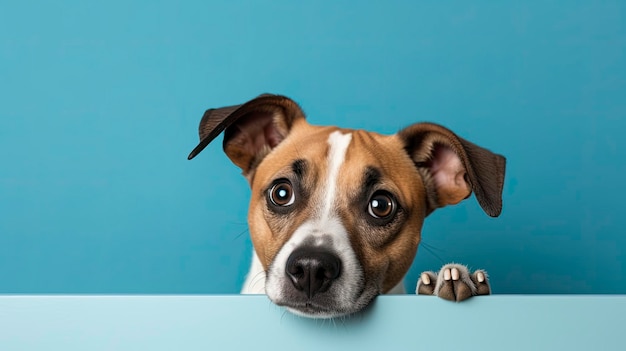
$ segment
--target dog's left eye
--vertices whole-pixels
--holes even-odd
[[[374,194],[371,198],[368,205],[368,211],[371,216],[378,219],[382,219],[389,218],[395,214],[396,208],[393,197],[389,193],[382,191],[374,193]]]
[[[288,181],[284,180],[273,185],[269,192],[269,199],[274,205],[283,207],[291,205],[295,202],[295,194],[292,186]]]

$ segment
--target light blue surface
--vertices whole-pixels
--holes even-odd
[[[497,219],[486,218],[474,200],[434,213],[425,224],[422,247],[407,282],[412,290],[419,271],[433,269],[450,260],[489,270],[495,293],[626,293],[626,246],[623,179],[626,172],[626,3],[622,1],[534,1],[530,2],[442,1],[311,1],[65,1],[58,2],[4,1],[0,4],[0,292],[58,293],[237,293],[248,265],[250,246],[246,231],[247,184],[223,154],[218,141],[190,163],[185,157],[197,142],[196,126],[205,108],[239,103],[264,92],[283,93],[301,102],[311,122],[391,132],[419,120],[441,122],[468,139],[508,156],[503,215]]]
[[[35,296],[0,297],[0,349],[5,350],[190,350],[394,350],[398,349],[423,350],[624,350],[623,327],[625,322],[626,296],[505,296],[478,297],[460,304],[423,296],[387,296],[379,298],[370,310],[354,318],[345,320],[313,320],[296,317],[273,305],[263,296],[59,296],[55,297]]]

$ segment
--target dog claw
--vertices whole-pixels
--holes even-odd
[[[459,279],[459,272],[457,268],[452,268],[451,272],[451,276],[453,281],[458,281]]]
[[[451,277],[451,273],[450,269],[445,269],[443,275],[444,280],[449,281],[450,281]]]
[[[421,276],[421,280],[424,285],[430,285],[431,282],[430,279],[429,275],[426,273],[422,273]]]
[[[476,276],[479,283],[483,283],[485,281],[485,277],[483,272],[477,272]]]

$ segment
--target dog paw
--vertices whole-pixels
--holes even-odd
[[[467,299],[472,296],[481,295],[488,295],[491,293],[487,273],[482,270],[477,270],[471,274],[466,266],[458,264],[448,264],[443,266],[438,273],[430,272],[430,271],[422,273],[418,281],[416,289],[416,294],[425,295],[434,295],[444,299],[459,302]]]

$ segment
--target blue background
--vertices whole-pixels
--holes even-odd
[[[623,207],[626,148],[626,49],[625,2],[618,1],[543,1],[520,3],[412,1],[352,2],[128,1],[1,2],[0,7],[0,292],[57,293],[236,293],[247,269],[251,250],[245,218],[249,193],[246,182],[215,143],[191,162],[185,158],[197,142],[197,125],[205,108],[240,103],[263,92],[283,93],[300,102],[313,124],[332,124],[391,133],[411,123],[426,120],[444,124],[467,139],[508,156],[503,215],[496,219],[487,218],[473,199],[431,214],[424,228],[423,245],[408,278],[411,290],[420,272],[453,260],[489,270],[495,293],[626,293],[626,218]]]

